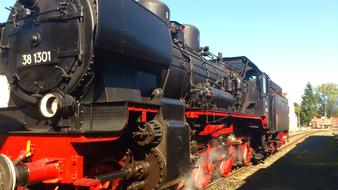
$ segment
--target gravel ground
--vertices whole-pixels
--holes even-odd
[[[338,189],[338,145],[334,140],[330,132],[325,132],[317,133],[306,138],[303,136],[292,138],[289,143],[290,145],[283,148],[276,153],[265,160],[264,164],[261,164],[244,168],[225,179],[223,179],[212,185],[207,190],[226,190],[239,189],[243,190],[252,189],[261,189],[265,190],[276,189]]]
[[[244,190],[249,189],[329,189],[338,189],[338,145],[334,140],[330,132],[326,132],[310,136],[282,158],[267,168],[260,170],[253,175],[246,179],[246,183],[238,189]]]

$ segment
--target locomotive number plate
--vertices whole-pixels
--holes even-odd
[[[40,51],[42,52],[38,52],[30,54],[23,54],[18,56],[19,59],[18,60],[19,64],[23,65],[21,66],[26,66],[35,64],[39,64],[50,63],[52,60],[52,55],[51,51]]]

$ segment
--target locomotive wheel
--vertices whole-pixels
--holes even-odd
[[[0,156],[0,190],[13,190],[15,189],[16,181],[16,176],[14,166],[12,163],[12,161],[6,156],[2,154]]]
[[[269,152],[270,154],[274,154],[277,150],[277,146],[275,142],[269,142],[268,145]]]
[[[187,186],[187,183],[191,183],[194,187],[198,189],[202,189],[206,188],[209,183],[211,182],[212,176],[212,169],[213,164],[209,159],[210,146],[208,146],[208,150],[204,151],[200,153],[201,157],[197,162],[197,167],[191,171],[191,181],[187,181],[186,184]]]
[[[161,140],[162,140],[163,128],[162,124],[159,121],[155,120],[151,120],[153,121],[146,122],[142,128],[140,126],[139,130],[133,133],[133,138],[138,145],[141,146],[146,146],[155,147],[160,144]]]
[[[281,145],[284,145],[286,142],[284,139],[285,134],[283,133],[285,132],[279,132],[279,141]]]
[[[249,165],[251,161],[253,151],[251,147],[250,146],[250,142],[247,142],[241,145],[242,147],[243,163],[245,165]]]
[[[149,167],[148,171],[148,175],[145,177],[142,190],[143,189],[156,190],[160,188],[164,181],[166,174],[165,160],[161,152],[158,148],[154,148],[145,156],[144,161],[148,163]],[[138,182],[134,182],[126,189],[135,189],[131,187],[135,184],[138,184]]]
[[[192,180],[195,187],[195,188],[199,189],[203,189],[207,187],[207,186],[211,181],[212,177],[206,170],[205,166],[201,165],[200,166],[192,171],[191,176],[192,176],[191,179]]]
[[[233,146],[229,146],[227,149],[227,151],[224,155],[224,157],[222,161],[221,161],[219,165],[220,173],[223,177],[227,176],[230,172],[232,168],[233,163],[235,159],[235,150]]]

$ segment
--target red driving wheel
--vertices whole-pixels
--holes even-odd
[[[207,150],[200,153],[201,157],[198,161],[197,163],[197,167],[191,171],[191,180],[196,188],[198,189],[202,189],[206,188],[209,183],[211,182],[212,176],[212,163],[209,159],[211,149],[209,145]]]
[[[243,164],[245,165],[249,165],[251,161],[253,151],[251,147],[250,148],[250,143],[249,141],[241,145],[242,147],[242,148]]]
[[[228,175],[230,172],[232,168],[233,163],[235,158],[235,150],[233,146],[231,145],[226,148],[226,153],[224,154],[224,158],[222,160],[219,165],[221,175],[224,177]]]
[[[284,145],[286,143],[284,139],[284,132],[280,132],[279,135],[279,140],[281,145]]]

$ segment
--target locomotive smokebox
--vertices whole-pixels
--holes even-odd
[[[192,25],[186,24],[185,23],[184,36],[184,41],[187,46],[192,49],[195,50],[199,48],[200,48],[200,33],[198,28]]]
[[[163,19],[164,20],[169,24],[170,18],[170,11],[167,5],[162,2],[158,0],[139,0],[138,3],[152,12],[156,15]]]

